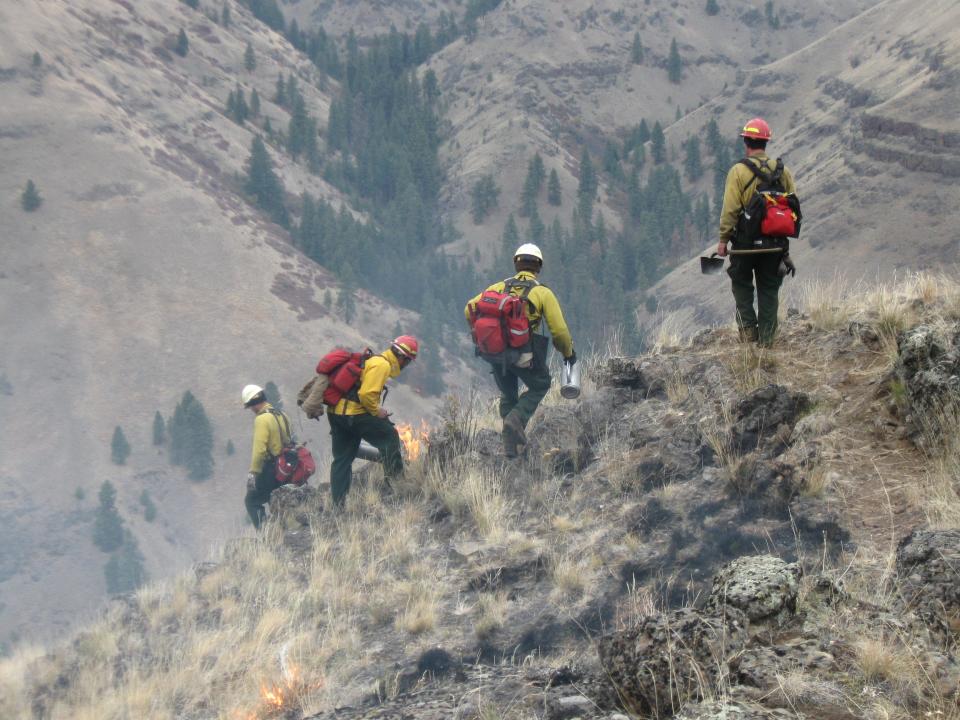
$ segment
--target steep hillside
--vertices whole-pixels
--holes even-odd
[[[384,499],[376,466],[360,472],[363,488],[337,513],[314,488],[281,489],[278,518],[263,535],[229,542],[214,558],[171,581],[116,600],[99,619],[56,648],[25,647],[0,665],[0,715],[39,718],[269,718],[467,720],[612,720],[679,717],[685,720],[829,718],[833,720],[936,717],[956,720],[960,669],[953,645],[960,611],[955,581],[960,555],[957,444],[951,440],[960,394],[960,287],[945,278],[918,276],[899,286],[872,287],[865,295],[811,293],[806,304],[786,318],[784,344],[773,354],[740,344],[730,329],[705,330],[690,343],[640,357],[596,359],[580,399],[570,403],[553,394],[533,420],[524,457],[505,462],[485,403],[453,402],[445,410],[444,423],[396,493]]]
[[[744,118],[762,113],[776,130],[770,153],[784,157],[795,173],[805,215],[802,238],[791,248],[802,277],[830,278],[835,272],[869,280],[910,269],[950,267],[956,262],[960,233],[953,221],[954,186],[960,173],[960,73],[960,6],[945,0],[926,0],[918,4],[897,0],[886,0],[801,51],[756,71],[739,73],[736,84],[667,130],[671,143],[679,144],[689,134],[701,134],[709,119],[716,118],[725,134],[733,135]],[[702,324],[732,317],[732,308],[726,279],[700,278],[695,261],[681,266],[653,290],[665,310],[691,309]]]
[[[104,593],[102,566],[107,557],[91,544],[91,517],[99,484],[108,479],[118,488],[120,511],[138,540],[152,575],[161,578],[199,556],[228,531],[235,534],[245,521],[242,500],[251,419],[238,405],[239,389],[248,382],[276,382],[289,406],[320,351],[337,342],[384,344],[397,326],[415,320],[361,291],[356,319],[349,328],[324,306],[324,293],[338,294],[336,279],[289,246],[286,233],[243,199],[241,177],[254,134],[225,117],[226,98],[239,82],[247,95],[256,87],[265,113],[277,128],[287,128],[287,112],[270,102],[278,73],[297,76],[310,113],[326,118],[330,97],[312,66],[235,2],[226,2],[232,18],[225,28],[218,2],[216,20],[179,2],[126,3],[109,0],[30,2],[14,1],[0,6],[0,148],[5,159],[0,183],[3,266],[0,270],[0,331],[6,339],[0,357],[2,428],[0,435],[0,534],[5,550],[0,565],[0,638],[67,627],[78,611],[97,606]],[[215,430],[214,476],[205,483],[192,483],[151,442],[151,423],[156,410],[168,418],[185,390],[191,390],[205,406]],[[289,194],[307,191],[339,206],[343,201],[333,188],[272,148],[270,153]],[[402,419],[417,421],[431,406],[406,387],[391,398]],[[121,425],[133,448],[125,467],[110,463],[110,441],[115,425]],[[44,204],[31,214],[20,209],[20,193],[29,178],[37,184]],[[138,497],[147,489],[158,507],[157,521],[145,523]],[[326,432],[319,424],[302,431],[323,460]],[[190,47],[183,58],[174,51],[182,27]],[[244,51],[249,42],[255,54],[256,70],[245,70]],[[237,446],[235,456],[224,453],[228,439]]]

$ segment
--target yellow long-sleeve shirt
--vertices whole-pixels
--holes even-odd
[[[527,297],[528,302],[526,310],[532,331],[539,330],[540,322],[545,319],[555,347],[565,359],[573,355],[574,347],[572,337],[564,318],[560,305],[554,293],[545,285],[537,285],[531,289]],[[482,292],[474,297],[467,303],[464,313],[469,322],[472,309],[480,299]],[[536,275],[528,271],[520,271],[514,277],[519,280],[536,281]],[[488,287],[487,289],[503,293],[505,285],[503,280]],[[517,296],[522,294],[522,288],[514,288],[510,293]]]
[[[255,416],[252,455],[249,472],[259,474],[263,468],[265,462],[278,456],[285,445],[290,439],[287,433],[289,429],[289,420],[284,414],[282,419],[272,414],[273,407],[268,402],[261,411]]]
[[[380,404],[383,390],[388,380],[397,377],[401,370],[397,356],[389,349],[379,355],[375,355],[367,359],[361,372],[358,394],[359,402],[343,398],[332,410],[332,414],[345,415],[357,415],[366,414],[376,415],[380,409]]]
[[[759,180],[754,180],[754,175],[751,170],[738,162],[729,171],[726,179],[723,204],[721,212],[719,233],[721,242],[732,242],[735,238],[736,225],[740,214],[752,198]],[[772,172],[776,165],[776,160],[771,159],[764,152],[749,157],[750,161],[759,168],[764,161]],[[793,177],[789,170],[784,167],[783,176],[784,190],[789,193],[797,193]]]

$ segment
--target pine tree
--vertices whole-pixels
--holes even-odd
[[[131,448],[120,426],[115,427],[111,443],[111,458],[115,465],[124,465],[127,458],[131,452]]]
[[[199,9],[199,0],[180,0],[186,5],[193,9]]]
[[[772,28],[777,30],[780,26],[779,14],[775,12],[773,0],[767,0],[765,7],[765,15],[768,25]]]
[[[165,423],[163,417],[159,411],[156,411],[153,421],[153,443],[156,447],[164,444],[166,437],[166,432]]]
[[[710,16],[714,16],[718,14],[720,9],[718,5],[717,0],[706,0],[705,10],[706,14]]]
[[[697,180],[702,176],[703,172],[700,150],[700,145],[699,138],[695,136],[691,136],[684,144],[685,155],[684,166],[685,175],[689,181],[693,182]]]
[[[604,154],[604,159],[603,163],[604,169],[610,176],[619,181],[624,179],[623,171],[620,162],[620,156],[616,144],[611,141],[607,141]]]
[[[501,252],[496,265],[506,267],[512,267],[512,259],[515,251],[520,244],[520,237],[519,230],[514,216],[511,212],[505,225],[501,238]]]
[[[244,68],[250,73],[256,69],[256,58],[252,44],[248,41],[244,54]]]
[[[711,154],[715,157],[724,145],[723,137],[720,134],[717,122],[715,118],[711,118],[706,127],[706,145]]]
[[[528,164],[528,169],[521,197],[521,208],[520,215],[524,217],[529,217],[536,207],[537,200],[546,175],[544,165],[540,154],[537,152]]]
[[[228,439],[226,444],[225,451],[228,456],[231,456],[235,454],[235,447],[232,439]]]
[[[632,64],[637,65],[641,64],[643,61],[643,48],[642,46],[639,32],[635,32],[632,42],[631,53],[631,60]]]
[[[675,37],[671,43],[667,67],[668,71],[668,78],[671,83],[679,84],[682,78],[683,70],[683,64]]]
[[[341,286],[337,297],[336,306],[344,321],[348,324],[352,322],[356,315],[355,286],[355,277],[351,265],[348,263],[342,267],[340,274]]]
[[[225,28],[229,28],[231,21],[231,12],[229,6],[225,3],[223,4],[221,15],[221,25]]]
[[[289,216],[284,204],[284,189],[281,182],[274,172],[271,160],[265,145],[258,135],[252,142],[245,186],[246,192],[255,198],[257,206],[267,212],[273,221],[285,227],[289,226]]]
[[[531,213],[527,233],[527,241],[538,245],[542,243],[546,233],[546,228],[540,216],[536,206],[534,206]]]
[[[124,533],[123,522],[116,508],[116,491],[113,485],[108,481],[104,481],[98,494],[99,504],[94,520],[93,535],[93,542],[102,552],[111,552],[117,549],[123,543]]]
[[[261,111],[261,107],[259,95],[255,87],[251,92],[249,109],[249,113],[251,117],[255,118],[259,116]]]
[[[189,48],[189,43],[188,38],[183,28],[181,28],[178,34],[175,47],[175,51],[179,56],[184,57],[188,54]]]
[[[654,125],[651,135],[651,144],[652,158],[655,164],[662,164],[666,159],[666,146],[664,133],[661,125],[658,120]]]
[[[562,202],[562,191],[558,175],[555,169],[551,169],[548,182],[547,197],[548,202],[550,205],[559,207]]]
[[[133,592],[147,581],[148,577],[144,565],[144,559],[135,539],[129,532],[125,532],[122,539],[122,544],[119,549],[107,562],[104,567],[104,574],[107,590],[111,594],[121,594]]]
[[[213,433],[211,424],[202,405],[190,391],[186,391],[176,408],[172,419],[168,425],[170,437],[170,461],[175,465],[186,467],[189,471],[191,479],[198,481],[207,479],[212,474],[213,462],[212,454],[213,442]]]
[[[39,52],[35,51],[32,57],[31,64],[34,69],[39,69],[42,65],[42,58]]]
[[[283,403],[277,385],[272,381],[268,381],[264,387],[264,393],[267,400],[275,409],[282,411],[283,409]]]
[[[500,190],[495,181],[492,174],[488,174],[481,177],[475,184],[471,193],[471,198],[472,202],[471,211],[472,217],[475,224],[481,224],[493,209],[498,207],[498,199]]]
[[[142,506],[143,506],[144,518],[147,522],[152,522],[156,517],[157,513],[157,509],[147,489],[144,489],[141,494],[139,500]]]
[[[21,205],[24,211],[29,212],[33,212],[39,208],[43,201],[33,181],[28,180],[24,190],[21,195]]]
[[[287,100],[285,79],[282,73],[279,73],[276,83],[276,88],[273,102],[282,107],[286,105]]]

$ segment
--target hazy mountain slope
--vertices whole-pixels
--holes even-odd
[[[919,3],[886,0],[803,50],[762,69],[742,75],[736,85],[668,130],[669,140],[676,145],[690,133],[699,133],[710,117],[717,117],[724,132],[733,136],[743,119],[760,113],[769,119],[776,132],[771,154],[784,157],[794,170],[806,214],[801,240],[793,242],[792,254],[798,263],[801,277],[828,277],[839,271],[851,279],[955,265],[960,244],[960,232],[953,221],[957,179],[960,175],[960,72],[960,6],[946,0],[925,0]],[[654,291],[664,307],[695,309],[703,322],[730,318],[731,304],[726,278],[701,279],[696,262],[687,263],[666,278]]]
[[[118,488],[120,510],[137,536],[153,576],[162,576],[202,553],[229,528],[234,534],[244,515],[242,500],[251,419],[238,405],[239,389],[248,382],[276,381],[289,405],[320,351],[338,341],[384,343],[403,314],[361,293],[357,321],[348,329],[320,304],[326,287],[336,291],[335,280],[286,244],[285,233],[251,208],[236,191],[252,136],[221,113],[238,77],[248,92],[256,86],[275,127],[286,127],[286,114],[269,102],[277,72],[298,73],[311,112],[325,118],[329,97],[312,87],[313,70],[283,41],[230,1],[233,21],[227,30],[180,2],[53,1],[41,3],[15,1],[0,6],[0,185],[3,264],[0,270],[0,374],[9,385],[0,397],[0,515],[4,557],[0,564],[0,635],[66,625],[75,611],[96,605],[103,593],[102,566],[107,557],[92,546],[90,517],[100,483],[110,479]],[[167,417],[187,388],[204,403],[215,429],[215,476],[206,483],[193,484],[151,445],[151,421],[157,408]],[[334,189],[273,153],[289,193],[310,192],[338,203]],[[134,450],[124,468],[110,463],[110,438],[116,424],[122,425]],[[35,213],[22,212],[18,197],[28,177],[36,182],[45,203]],[[391,401],[414,421],[428,406],[402,387]],[[153,495],[160,513],[153,525],[142,520],[137,499],[145,487]],[[189,37],[190,51],[183,59],[168,50],[181,26]],[[258,59],[255,73],[243,71],[243,51],[249,40]],[[318,450],[326,444],[325,424],[304,432]],[[223,453],[228,438],[237,445],[235,457]],[[77,486],[87,490],[83,503],[73,497]],[[34,51],[43,58],[40,68],[30,67]]]
[[[527,162],[537,150],[543,154],[548,170],[556,168],[564,190],[564,205],[557,210],[542,203],[540,211],[548,225],[556,212],[567,223],[578,181],[580,149],[585,142],[599,165],[604,141],[645,119],[670,125],[678,106],[684,113],[711,99],[743,69],[757,66],[800,49],[861,10],[874,4],[874,0],[802,3],[781,12],[781,29],[770,29],[763,18],[763,2],[726,2],[717,16],[707,16],[702,0],[686,0],[675,3],[572,0],[561,4],[538,0],[513,0],[482,17],[476,41],[458,40],[435,57],[430,65],[436,71],[450,106],[451,140],[445,151],[451,168],[446,201],[468,247],[487,246],[498,237],[508,213],[517,210]],[[492,172],[501,188],[500,210],[479,227],[471,221],[469,190],[481,175]],[[673,37],[685,62],[683,82],[675,86],[667,79],[666,62]],[[644,49],[643,63],[631,65],[631,42],[637,31]],[[601,186],[600,207],[611,225],[620,223]]]
[[[281,7],[287,20],[296,19],[302,30],[322,23],[327,33],[336,36],[345,35],[352,29],[360,37],[388,32],[393,25],[400,31],[413,31],[420,22],[434,23],[442,11],[452,12],[459,18],[463,10],[463,2],[459,0],[434,0],[427,2],[420,0],[281,0]]]

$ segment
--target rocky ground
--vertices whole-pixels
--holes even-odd
[[[358,487],[343,514],[328,513],[323,488],[277,490],[271,533],[230,543],[219,558],[167,588],[154,588],[118,603],[67,648],[23,663],[27,677],[8,694],[37,718],[71,717],[83,707],[96,707],[100,717],[387,718],[799,718],[956,718],[960,666],[953,652],[959,615],[960,529],[949,433],[960,340],[956,299],[919,282],[898,302],[840,318],[819,306],[786,313],[780,344],[766,353],[738,343],[730,329],[704,331],[686,345],[639,358],[612,358],[593,367],[583,397],[572,404],[551,396],[530,426],[524,458],[505,462],[486,414],[464,401],[450,401],[444,423],[432,433],[427,457],[412,464],[406,481],[382,498],[376,466],[358,471]]]

